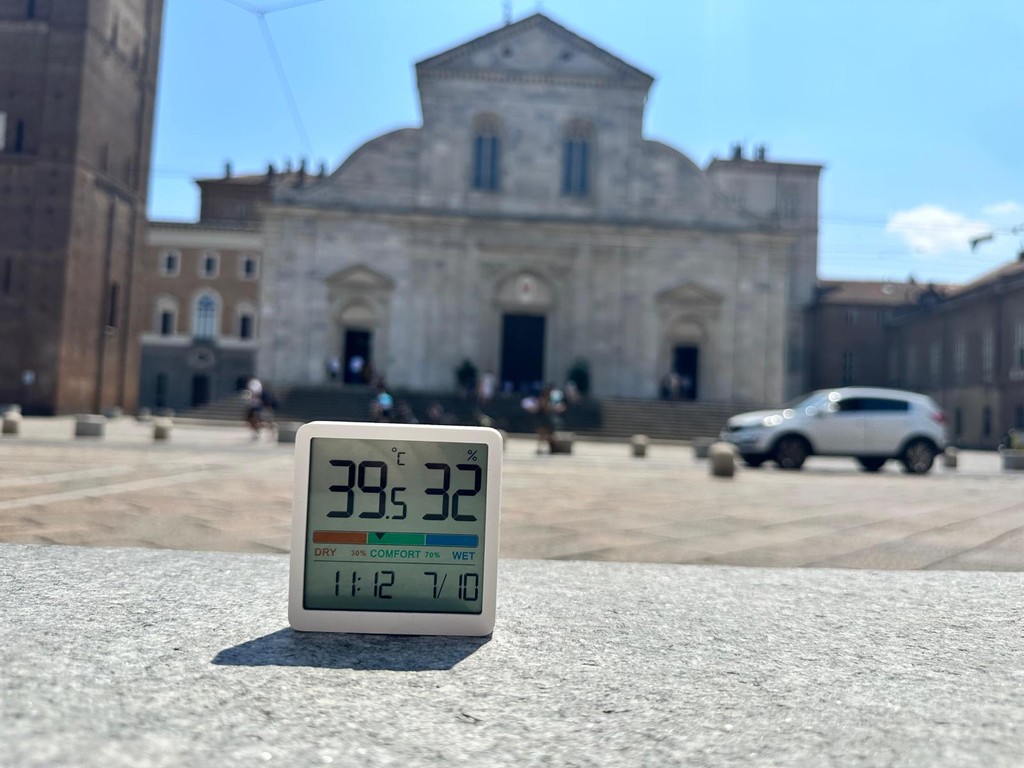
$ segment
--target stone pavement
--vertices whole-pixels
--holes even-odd
[[[504,560],[499,563],[496,630],[491,638],[381,636],[294,632],[286,623],[288,561],[284,555],[0,545],[0,764],[6,768],[145,768],[191,766],[515,766],[698,766],[705,768],[746,766],[1020,768],[1024,751],[1024,644],[1019,573],[890,571],[672,566],[652,564]]]
[[[508,441],[504,469],[501,556],[505,557],[764,566],[808,566],[896,569],[1024,570],[1024,475],[1001,472],[997,454],[964,451],[957,471],[938,468],[925,477],[904,475],[893,461],[879,474],[862,473],[852,460],[811,459],[802,472],[739,468],[734,479],[713,478],[687,445],[653,445],[646,459],[631,458],[626,443],[577,443],[571,456],[536,456],[532,439],[514,437]],[[151,426],[126,418],[109,422],[104,439],[74,438],[73,418],[25,418],[20,435],[0,437],[0,542],[142,547],[247,552],[286,552],[289,546],[292,464],[292,446],[253,441],[243,426],[176,425],[170,443],[154,443]]]

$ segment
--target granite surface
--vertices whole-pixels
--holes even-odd
[[[0,766],[363,765],[553,765],[1020,766],[1024,756],[1024,574],[988,572],[891,572],[548,561],[501,561],[497,627],[491,639],[296,634],[286,622],[286,556],[0,544]]]

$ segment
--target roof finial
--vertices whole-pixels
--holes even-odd
[[[503,0],[502,4],[503,10],[504,23],[506,26],[512,24],[512,9],[511,0]]]

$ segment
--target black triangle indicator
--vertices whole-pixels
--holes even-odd
[[[383,539],[383,537],[387,534],[379,532],[376,532],[375,534],[379,541]]]

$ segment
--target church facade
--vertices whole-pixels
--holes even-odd
[[[365,143],[328,177],[309,185],[281,189],[263,211],[264,259],[260,288],[258,373],[275,384],[323,382],[326,361],[359,358],[392,386],[420,390],[450,390],[462,360],[495,373],[502,388],[520,392],[545,381],[564,382],[572,365],[585,363],[597,397],[654,397],[669,370],[679,373],[685,398],[736,403],[773,403],[803,389],[807,307],[815,297],[819,165],[770,162],[761,148],[749,159],[738,150],[701,168],[679,151],[643,136],[644,107],[653,78],[538,13],[421,62],[416,67],[423,126],[394,131]]]

